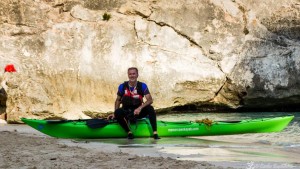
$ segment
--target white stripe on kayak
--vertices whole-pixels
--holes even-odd
[[[198,128],[171,128],[167,130],[169,131],[167,132],[171,132],[182,131],[196,131],[200,129]]]

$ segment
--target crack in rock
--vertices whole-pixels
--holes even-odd
[[[236,2],[237,3],[239,7],[237,8],[243,13],[243,17],[244,27],[243,32],[245,35],[249,34],[249,29],[247,27],[248,22],[247,15],[247,11],[245,7],[244,7],[240,4]]]
[[[166,23],[162,22],[158,22],[154,20],[148,19],[146,20],[156,23],[158,25],[163,27],[164,26],[170,27],[172,29],[179,35],[185,38],[191,42],[193,44],[201,49],[203,49],[201,48],[203,47],[198,44],[191,38],[187,35],[181,32],[170,25]]]
[[[215,94],[215,96],[212,100],[216,99],[215,98],[216,96],[217,98],[217,96],[226,84],[228,81],[229,83],[229,79],[226,75],[226,79],[224,83],[223,82],[223,86],[222,84],[220,88]]]
[[[206,52],[204,51],[203,50],[202,46],[201,46],[195,41],[187,35],[174,28],[174,27],[166,23],[162,22],[158,22],[154,20],[148,18],[152,15],[153,12],[150,8],[151,14],[149,16],[145,15],[138,11],[135,11],[138,13],[135,13],[143,18],[147,19],[147,21],[152,22],[153,22],[158,25],[162,27],[165,26],[169,27],[173,30],[179,35],[185,38],[193,44],[201,49],[204,54]]]
[[[148,17],[143,17],[146,15],[138,15],[150,22],[153,22],[158,25],[162,27],[165,26],[166,26],[172,29],[173,30],[179,35],[183,37],[189,41],[189,42],[198,47],[199,47],[205,57],[206,56],[208,58],[209,58],[214,61],[216,60],[214,60],[207,56],[209,55],[204,51],[202,46],[201,46],[195,41],[187,35],[181,32],[170,25],[166,23],[162,22],[158,22],[154,20],[148,18],[151,16],[151,15]],[[134,27],[136,34],[136,35],[138,38],[137,31]],[[222,69],[221,71],[223,72]],[[138,12],[137,14],[139,14]],[[152,12],[153,14],[153,11]]]

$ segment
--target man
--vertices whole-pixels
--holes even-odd
[[[153,102],[152,97],[146,84],[142,82],[137,81],[138,75],[138,70],[136,67],[132,67],[128,69],[128,76],[129,80],[119,85],[118,91],[117,93],[117,97],[115,101],[115,113],[110,117],[117,119],[118,122],[127,133],[128,135],[128,139],[133,139],[134,137],[129,127],[128,123],[130,114],[139,119],[148,116],[152,127],[154,139],[159,139],[157,132],[156,115],[154,109],[151,105]],[[146,102],[143,102],[143,97],[146,97]],[[122,103],[122,108],[119,107]]]

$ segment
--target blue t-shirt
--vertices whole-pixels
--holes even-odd
[[[150,94],[149,90],[146,84],[142,82],[140,82],[142,85],[142,91],[144,96],[148,94]],[[119,96],[123,96],[125,91],[124,90],[124,83],[123,83],[119,85],[117,95]],[[135,87],[129,87],[130,89],[128,90],[133,91]]]

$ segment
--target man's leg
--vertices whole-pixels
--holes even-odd
[[[155,135],[156,133],[157,135],[157,130],[156,115],[155,111],[153,107],[154,106],[149,105],[149,106],[144,107],[141,111],[138,117],[139,118],[143,118],[147,116],[147,115],[149,116],[149,120],[152,127],[152,129]]]
[[[118,122],[121,126],[126,132],[126,133],[130,132],[130,131],[127,121],[125,117],[126,117],[126,112],[121,108],[117,109],[116,109],[114,113],[115,117],[116,118]]]

